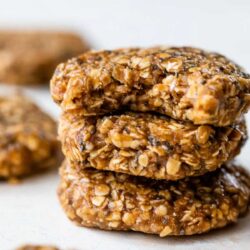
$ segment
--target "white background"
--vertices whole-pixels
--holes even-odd
[[[73,29],[81,33],[96,49],[105,48],[114,48],[128,46],[175,45],[190,45],[220,52],[231,58],[250,71],[250,0],[211,0],[207,1],[183,0],[152,0],[90,0],[86,1],[74,0],[15,0],[0,0],[0,28],[30,28]],[[59,206],[56,195],[56,189],[58,182],[57,172],[31,178],[16,186],[0,183],[0,250],[10,250],[23,243],[41,243],[54,244],[63,248],[74,248],[80,250],[108,250],[161,249],[200,249],[204,250],[213,249],[249,249],[250,239],[250,216],[243,219],[237,225],[202,236],[161,239],[155,236],[145,235],[138,233],[127,233],[107,232],[76,227],[69,222]],[[48,88],[36,89],[26,90],[44,109],[58,118],[59,110],[50,99]],[[247,166],[249,163],[250,145],[248,142],[238,160]],[[0,94],[6,94],[5,87],[0,87]]]

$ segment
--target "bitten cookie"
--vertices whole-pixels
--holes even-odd
[[[191,235],[204,233],[216,228],[220,228],[237,221],[238,217],[246,213],[249,204],[250,188],[250,176],[240,167],[235,166],[229,164],[214,172],[208,173],[198,178],[197,177],[189,178],[177,182],[157,181],[141,177],[137,177],[106,171],[100,171],[93,169],[85,169],[80,172],[65,162],[60,171],[61,177],[61,182],[58,192],[61,204],[69,218],[80,226],[93,227],[109,230],[130,230],[153,234],[157,234],[163,237],[170,235]]]
[[[154,115],[146,113],[136,113],[126,112],[122,114],[99,117],[86,117],[79,111],[68,111],[63,114],[60,120],[59,131],[59,137],[61,141],[64,154],[73,164],[78,166],[80,170],[89,165],[97,169],[119,172],[156,179],[178,180],[187,176],[194,176],[201,175],[209,171],[213,171],[238,154],[242,145],[245,141],[247,136],[247,131],[244,119],[237,120],[234,125],[223,127],[215,127],[207,125],[195,125],[189,122],[184,122],[175,120],[166,116]]]
[[[60,157],[60,145],[56,138],[57,126],[54,120],[46,114],[37,106],[25,97],[20,95],[13,95],[15,96],[4,97],[0,97],[0,179],[6,179],[25,176],[34,173],[51,168],[55,168],[58,166]]]
[[[190,121],[196,124],[210,124],[216,126],[225,126],[233,124],[235,120],[248,110],[250,102],[250,75],[245,73],[243,69],[222,55],[188,47],[170,48],[157,47],[146,49],[122,49],[110,51],[98,51],[88,52],[59,65],[56,70],[51,81],[51,92],[54,99],[64,110],[81,109],[86,116],[92,116],[101,115],[120,110],[131,110],[141,112],[153,111],[180,120]]]
[[[88,45],[77,34],[64,32],[34,31],[0,31],[0,82],[19,84],[33,84],[48,83],[57,64],[86,51],[88,49]]]

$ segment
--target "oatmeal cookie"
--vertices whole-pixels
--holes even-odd
[[[160,235],[162,237],[169,235],[188,235],[205,233],[213,229],[223,227],[233,222],[237,222],[238,217],[246,213],[249,204],[250,188],[250,177],[241,167],[233,166],[229,164],[213,172],[204,175],[200,177],[189,178],[175,182],[167,181],[158,181],[142,177],[138,177],[106,171],[101,171],[90,168],[79,172],[72,166],[65,163],[60,170],[61,178],[61,182],[58,191],[61,204],[69,218],[80,226],[95,227],[107,230],[131,230]]]
[[[240,119],[233,125],[225,127],[215,127],[207,125],[195,125],[189,122],[181,122],[168,117],[144,113],[137,113],[127,112],[122,114],[112,115],[101,117],[85,117],[80,111],[76,112],[71,111],[63,114],[60,120],[59,131],[59,137],[62,143],[63,151],[67,158],[81,169],[89,165],[97,169],[104,170],[108,170],[157,179],[177,180],[189,176],[201,175],[209,171],[213,171],[218,168],[225,162],[231,159],[239,153],[242,145],[245,141],[247,136],[247,131],[244,119]]]
[[[59,250],[59,248],[51,246],[34,245],[25,245],[16,249],[17,250]]]
[[[207,124],[218,126],[226,126],[233,124],[235,120],[248,110],[250,103],[250,75],[245,73],[243,69],[222,55],[211,53],[198,49],[187,47],[171,48],[158,47],[146,49],[121,49],[110,51],[96,51],[88,52],[59,65],[56,70],[51,81],[51,91],[53,99],[61,106],[63,110],[82,109],[86,116],[102,115],[119,110],[125,110],[145,112],[151,111],[167,115],[179,120],[190,121],[198,125]]]
[[[25,97],[20,95],[16,95],[8,97],[0,97],[0,178],[8,179],[12,178],[25,176],[46,169],[58,167],[58,162],[60,158],[60,145],[57,139],[56,130],[57,132],[57,126],[53,119],[46,114],[37,106]]]
[[[79,36],[73,33],[61,32],[37,31],[0,31],[0,59],[1,63],[0,68],[0,82],[19,84],[33,84],[48,83],[57,65],[62,62],[87,50],[88,46]]]

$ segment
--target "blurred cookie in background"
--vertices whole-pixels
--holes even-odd
[[[48,83],[57,64],[88,50],[89,46],[80,36],[74,33],[66,32],[42,31],[10,31],[0,30],[0,82],[7,83],[30,85],[31,84],[37,84]]]
[[[4,179],[11,180],[22,177],[49,169],[56,168],[60,162],[61,156],[60,145],[57,139],[56,130],[57,132],[57,124],[50,116],[43,112],[40,108],[27,98],[19,94],[15,94],[7,97],[0,97],[0,179]]]
[[[49,246],[33,245],[25,245],[16,249],[17,250],[59,250],[59,248],[53,246]]]

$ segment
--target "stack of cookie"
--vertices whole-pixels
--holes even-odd
[[[109,230],[131,230],[154,234],[158,234],[162,237],[169,235],[183,235],[200,234],[236,221],[238,217],[247,211],[250,194],[250,178],[244,169],[228,162],[238,154],[247,136],[246,126],[242,114],[247,111],[250,105],[250,76],[239,67],[223,56],[192,48],[168,48],[159,47],[147,49],[123,49],[111,51],[88,52],[80,56],[58,66],[51,81],[51,91],[53,99],[60,105],[63,111],[60,121],[59,134],[66,160],[61,169],[61,183],[59,189],[59,197],[62,205],[69,218],[81,226],[94,227]]]

